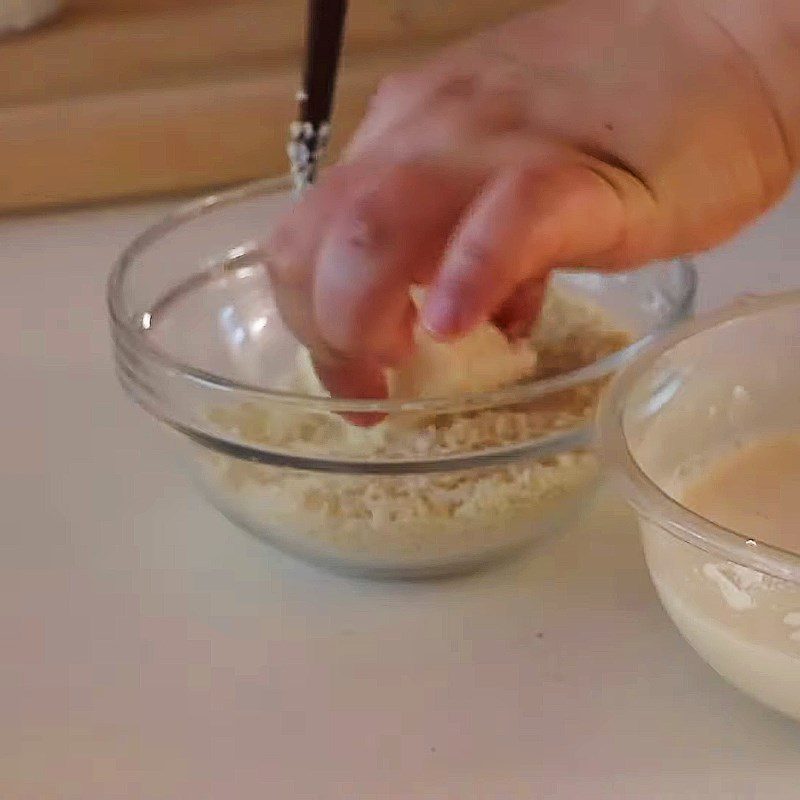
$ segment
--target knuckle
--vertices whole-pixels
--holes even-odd
[[[496,95],[488,98],[484,103],[478,104],[476,122],[481,133],[488,134],[509,134],[523,130],[528,124],[528,116],[524,104],[520,99],[510,95]]]
[[[374,255],[386,246],[389,238],[389,222],[384,212],[380,188],[376,187],[358,194],[353,201],[350,213],[343,220],[343,233],[346,245],[355,250]]]
[[[419,77],[417,73],[411,70],[396,72],[382,78],[371,98],[370,105],[378,107],[384,104],[393,104],[410,93],[416,91],[419,85]]]
[[[544,182],[553,176],[556,170],[563,169],[559,165],[552,163],[543,164],[532,161],[527,163],[522,163],[519,167],[514,170],[511,180],[512,185],[517,194],[521,196],[532,196],[540,190]]]
[[[348,213],[342,217],[342,232],[346,245],[373,257],[385,254],[402,243],[403,232],[408,229],[409,220],[413,215],[414,197],[423,189],[426,176],[423,166],[412,164],[397,164],[389,167],[377,181],[355,193]]]
[[[457,100],[468,100],[476,97],[479,91],[480,85],[480,79],[477,73],[471,72],[450,74],[442,77],[434,88],[433,99],[438,101]]]
[[[530,119],[528,93],[521,77],[514,74],[507,74],[498,78],[488,77],[475,98],[474,106],[476,114],[476,123],[483,132],[499,134],[516,132],[528,126]]]

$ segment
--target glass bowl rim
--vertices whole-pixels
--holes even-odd
[[[714,523],[673,498],[642,469],[630,449],[624,426],[624,415],[631,392],[657,360],[684,342],[741,319],[756,316],[782,308],[800,307],[800,289],[770,294],[745,294],[723,308],[701,315],[677,328],[646,348],[636,359],[621,370],[602,394],[596,417],[596,444],[602,463],[625,498],[639,515],[684,542],[746,567],[795,584],[800,584],[800,554],[770,545]]]
[[[697,272],[692,261],[683,258],[665,262],[676,265],[680,271],[681,291],[668,319],[644,336],[621,350],[581,368],[553,377],[525,382],[497,390],[444,398],[368,400],[340,399],[264,388],[225,378],[182,362],[155,346],[143,333],[142,327],[125,313],[125,285],[128,274],[136,268],[137,258],[151,246],[176,229],[213,211],[238,202],[278,193],[291,187],[290,175],[255,181],[182,204],[137,235],[116,260],[107,282],[106,302],[115,339],[139,357],[201,386],[236,393],[248,401],[267,400],[271,403],[300,406],[312,411],[365,413],[372,412],[387,414],[410,412],[445,413],[464,408],[487,408],[529,401],[591,381],[605,378],[630,361],[654,339],[686,316],[692,307],[697,290]],[[241,255],[244,251],[240,248],[234,248]]]

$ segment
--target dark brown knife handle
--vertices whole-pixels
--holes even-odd
[[[304,66],[302,90],[299,94],[299,118],[301,122],[309,122],[315,130],[330,120],[332,110],[348,0],[309,0],[307,23],[306,55]]]

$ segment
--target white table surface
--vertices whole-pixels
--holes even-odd
[[[467,800],[759,798],[795,800],[800,796],[800,727],[757,705],[720,681],[684,643],[662,611],[649,582],[632,519],[619,500],[607,495],[581,528],[509,565],[469,578],[429,583],[385,584],[345,579],[304,566],[241,533],[196,495],[171,462],[156,426],[118,389],[111,366],[104,303],[104,279],[118,249],[166,207],[162,203],[0,221],[0,479],[3,521],[0,537],[0,799],[5,800],[197,800],[411,798]],[[701,307],[715,306],[737,292],[800,285],[800,187],[784,206],[733,244],[702,259]]]

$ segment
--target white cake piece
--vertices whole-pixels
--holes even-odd
[[[487,322],[462,338],[448,342],[437,341],[421,326],[415,330],[416,349],[412,358],[398,369],[389,371],[387,377],[391,397],[409,399],[451,397],[492,390],[515,383],[532,375],[537,364],[537,354],[529,340],[510,343],[496,326]]]
[[[387,370],[387,380],[390,398],[401,399],[443,398],[494,390],[520,381],[531,376],[536,368],[537,353],[529,339],[511,343],[496,326],[486,322],[463,337],[447,342],[436,341],[427,330],[418,324],[414,332],[416,347],[413,356],[399,368]],[[303,350],[299,355],[296,385],[299,390],[311,394],[327,394],[316,376],[309,354]],[[415,290],[414,298],[417,305],[421,305],[421,293]]]

